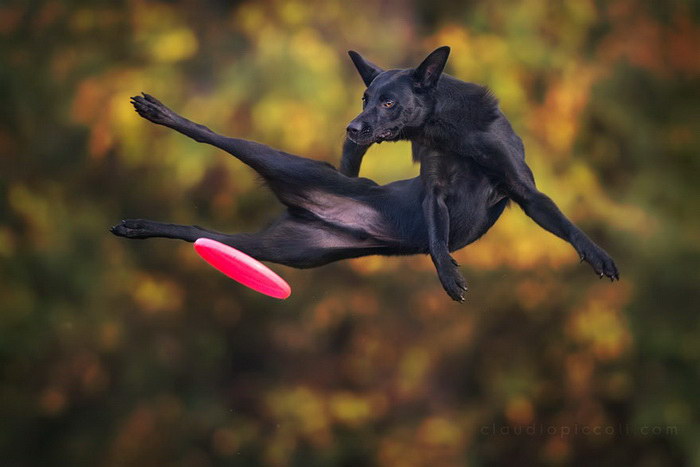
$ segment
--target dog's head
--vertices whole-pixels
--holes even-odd
[[[347,127],[348,138],[361,145],[385,141],[394,141],[405,138],[409,129],[421,127],[434,107],[433,91],[441,75],[450,52],[449,47],[444,46],[432,51],[417,68],[385,71],[362,57],[358,52],[351,51],[348,53],[367,87],[362,100],[364,109]]]

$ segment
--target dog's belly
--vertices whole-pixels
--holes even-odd
[[[308,190],[296,201],[296,205],[302,208],[343,236],[348,235],[365,246],[387,246],[400,248],[402,253],[428,253],[428,229],[423,210],[424,187],[420,177],[369,188],[363,193],[356,193],[353,197],[323,190]],[[492,214],[495,191],[486,177],[479,173],[465,173],[453,181],[447,193],[446,202],[450,216],[450,230],[449,247],[451,251],[461,248],[477,239],[493,224]]]
[[[449,247],[450,251],[455,251],[473,242],[485,233],[493,224],[503,210],[501,203],[505,196],[499,193],[485,175],[472,173],[453,181],[453,185],[449,187],[446,202],[450,218]]]
[[[364,201],[319,190],[309,190],[305,194],[304,208],[323,221],[340,229],[358,234],[373,239],[375,243],[380,242],[392,243],[396,241],[391,225],[387,222],[385,217],[370,203]]]

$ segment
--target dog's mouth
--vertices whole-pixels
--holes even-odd
[[[363,132],[363,134],[353,136],[347,135],[348,139],[358,145],[367,145],[375,143],[380,143],[384,141],[394,141],[398,139],[400,134],[400,128],[396,127],[377,132],[373,135],[369,132]]]
[[[377,133],[375,137],[376,143],[380,143],[384,141],[391,141],[396,139],[399,133],[399,128],[391,128],[389,129],[383,130]]]

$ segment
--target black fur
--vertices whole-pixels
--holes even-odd
[[[449,54],[449,47],[441,47],[432,52],[417,68],[385,71],[364,59],[354,51],[348,52],[367,87],[363,97],[363,110],[348,126],[340,168],[343,174],[357,176],[365,152],[371,144],[384,141],[411,140],[414,160],[421,162],[421,176],[425,193],[422,204],[428,233],[429,250],[444,288],[454,300],[463,300],[465,282],[451,257],[455,232],[464,233],[464,219],[475,222],[475,194],[489,206],[497,206],[508,198],[513,199],[542,227],[572,244],[582,259],[590,263],[596,273],[614,280],[619,278],[618,270],[608,254],[565,217],[551,199],[536,189],[533,175],[525,162],[524,145],[499,109],[496,98],[485,87],[461,81],[442,72]],[[476,188],[471,182],[481,175],[489,181]]]
[[[327,163],[295,156],[258,143],[222,136],[173,112],[152,96],[145,94],[131,99],[138,114],[154,123],[169,127],[199,142],[211,144],[228,152],[258,172],[287,209],[271,226],[259,232],[229,235],[194,226],[176,225],[138,219],[125,220],[110,229],[117,236],[139,239],[157,237],[173,238],[192,242],[201,237],[211,238],[239,249],[255,258],[299,268],[315,267],[337,260],[368,255],[405,255],[429,252],[429,233],[422,210],[416,208],[428,200],[422,177],[418,177],[381,186],[368,179],[346,176]],[[449,235],[449,250],[456,250],[476,240],[492,226],[504,209],[507,199],[495,193],[491,181],[472,161],[466,159],[461,163],[465,168],[452,174],[452,183],[461,187],[461,199],[447,199],[452,223]]]

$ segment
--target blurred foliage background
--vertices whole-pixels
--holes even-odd
[[[466,2],[415,0],[360,2],[291,0],[241,1],[8,1],[0,6],[0,457],[6,466],[219,466],[675,465],[700,465],[699,203],[698,169],[700,89],[698,3],[613,0]],[[282,209],[249,169],[228,155],[141,120],[130,108],[128,97],[146,90],[183,115],[222,133],[260,141],[296,154],[338,163],[345,125],[359,110],[363,87],[345,52],[353,48],[384,67],[413,66],[434,47],[446,44],[452,47],[447,73],[491,87],[526,144],[527,156],[541,189],[615,258],[623,275],[619,284],[599,281],[568,245],[538,227],[514,206],[483,239],[456,254],[471,287],[466,305],[455,304],[443,293],[428,257],[364,258],[304,271],[274,266],[294,287],[288,301],[272,300],[235,284],[200,261],[189,244],[168,240],[129,241],[111,236],[107,228],[126,217],[200,225],[230,232],[259,230]],[[372,148],[361,173],[382,183],[415,175],[407,142]]]

